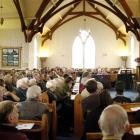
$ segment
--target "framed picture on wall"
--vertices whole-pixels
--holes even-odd
[[[21,57],[21,48],[2,48],[2,66],[5,67],[20,67],[21,61],[20,63],[21,59],[20,61]]]

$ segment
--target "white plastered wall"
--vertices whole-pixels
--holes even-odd
[[[112,29],[107,26],[99,21],[90,19],[91,18],[86,18],[86,29],[90,29],[94,40],[95,41],[96,51],[96,58],[95,63],[96,67],[115,67],[117,68],[122,66],[123,64],[122,60],[120,58],[119,54],[121,50],[122,42],[121,40],[116,40],[116,36]],[[75,38],[78,34],[80,29],[83,28],[84,28],[84,18],[82,17],[73,20],[65,24],[55,31],[55,32],[52,37],[52,40],[47,40],[45,43],[45,44],[48,49],[49,56],[47,59],[47,66],[52,67],[58,66],[65,67],[71,67],[72,60],[71,55],[72,57],[72,48],[73,42]]]
[[[108,27],[99,21],[87,19],[86,24],[86,28],[91,30],[95,43],[96,47],[96,67],[116,67],[116,68],[120,67],[124,64],[120,58],[119,53],[120,53],[122,44],[123,44],[121,40],[116,40],[116,37],[114,32]],[[47,59],[47,65],[45,66],[52,67],[58,66],[63,67],[71,67],[71,55],[73,42],[75,38],[78,34],[80,29],[84,27],[83,20],[83,18],[77,18],[65,24],[57,30],[55,32],[52,37],[52,40],[48,40],[44,43],[48,49],[49,56]],[[35,67],[33,65],[34,61],[34,42],[33,44],[34,37],[31,43],[25,43],[25,41],[23,31],[22,33],[20,29],[11,29],[7,30],[0,30],[0,46],[1,48],[5,47],[22,47],[21,54],[21,69],[28,67],[31,69]],[[130,33],[128,37],[128,46],[130,49],[130,39],[132,35],[134,36],[136,48],[136,57],[138,57],[139,47],[139,43],[133,34]],[[40,44],[40,37],[38,34],[37,38],[38,44],[38,48]],[[1,58],[0,61],[0,69],[9,69],[7,68],[2,68],[1,65]],[[128,58],[127,65],[129,67],[131,67]],[[40,62],[38,58],[38,66],[40,69]],[[0,57],[1,55],[1,49],[0,50]]]
[[[29,49],[28,43],[25,43],[25,40],[23,32],[22,33],[20,29],[6,29],[4,30],[0,30],[0,48],[9,47],[21,47],[21,67],[17,67],[17,69],[23,69],[28,67],[28,63]],[[1,62],[1,58],[0,61],[0,69],[11,69],[11,67],[2,67]],[[0,51],[0,55],[1,57],[2,50],[1,48]]]

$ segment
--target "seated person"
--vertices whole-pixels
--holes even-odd
[[[71,94],[72,94],[72,90],[73,82],[74,82],[72,78],[71,77],[67,77],[64,81],[63,87],[58,91],[58,96],[57,96],[59,101],[61,104],[61,109],[59,110],[59,114],[61,121],[60,119],[61,125],[62,127],[62,123],[67,127],[73,127],[72,124],[73,126],[74,117],[73,119],[74,113],[74,109],[73,111],[74,106],[73,102],[70,98]]]
[[[110,95],[107,91],[108,90],[103,90],[99,95],[100,101],[100,105],[92,110],[92,111],[87,114],[85,121],[85,132],[99,132],[100,130],[98,125],[98,121],[102,111],[103,111],[104,108],[113,103],[113,101]]]
[[[110,105],[104,109],[100,117],[99,121],[99,125],[103,135],[103,139],[110,140],[108,139],[113,140],[121,140],[124,134],[129,127],[129,123],[127,113],[121,106],[117,105]]]
[[[14,103],[15,102],[9,101],[3,101],[1,102],[0,103],[0,139],[2,140],[6,139],[4,140],[28,140],[26,136],[26,135],[23,134],[18,131],[15,127],[18,121],[18,111]]]
[[[87,80],[91,78],[90,73],[86,71],[87,72],[83,72],[81,80],[81,84],[85,85]]]
[[[100,117],[98,122],[99,124],[99,126],[103,135],[103,140],[138,140],[140,139],[140,135],[133,135],[133,133],[130,127],[128,119],[127,112],[119,105],[117,105],[113,104],[115,105],[110,105],[104,109]]]
[[[63,87],[58,91],[58,93],[59,91],[58,96],[62,102],[65,100],[70,99],[70,96],[72,92],[73,81],[74,82],[72,78],[71,77],[67,77],[64,81]]]
[[[136,90],[137,88],[138,95],[134,101],[135,102],[140,102],[140,84],[138,84]]]
[[[83,72],[80,84],[80,88],[79,91],[80,93],[85,89],[86,81],[90,79],[91,77],[90,73],[88,72]]]
[[[26,94],[28,86],[28,85],[24,78],[21,78],[23,79],[19,79],[17,82],[17,84],[16,95],[20,98],[20,102],[27,100],[26,99]]]
[[[40,102],[41,100],[41,88],[39,86],[35,85],[34,85],[30,87],[29,87],[27,91],[27,97],[26,101],[24,101],[18,104],[19,110],[19,115],[20,119],[38,120],[41,119],[41,118],[43,114],[44,113],[48,113],[48,109],[47,105],[44,104]]]
[[[122,81],[117,81],[115,85],[115,89],[117,93],[116,92],[116,97],[112,100],[116,103],[131,103],[132,102],[130,98],[124,96],[123,94],[125,87],[124,82]]]
[[[5,87],[7,90],[8,91],[13,92],[14,90],[14,86],[12,84],[12,76],[9,74],[8,74],[4,76]]]
[[[99,95],[100,101],[100,105],[92,110],[92,111],[88,113],[85,119],[84,128],[84,133],[81,139],[81,140],[85,140],[86,138],[86,133],[89,132],[100,132],[99,126],[98,123],[99,118],[104,108],[113,103],[113,101],[110,95],[111,94],[108,94],[107,90],[103,90]]]
[[[29,84],[28,85],[30,86],[37,85],[36,81],[37,80],[32,78],[30,79],[29,80]]]
[[[37,80],[36,81],[37,85],[41,88],[42,92],[46,91],[46,83],[47,82],[43,81],[41,74],[38,72],[34,72],[33,74],[33,78]]]
[[[81,95],[83,99],[89,96],[91,94],[87,91],[86,87],[81,93]],[[103,89],[103,84],[102,83],[97,81],[97,93],[100,93]],[[90,78],[92,79],[87,80],[87,82],[90,80],[96,80],[94,78]]]
[[[0,102],[3,101],[4,91],[5,93],[4,80],[3,79],[0,79]]]
[[[0,101],[7,100],[15,101],[18,102],[19,100],[19,99],[16,95],[15,90],[8,91],[5,87],[5,83],[3,79],[0,79]]]
[[[86,88],[87,90],[90,94],[87,98],[83,99],[82,102],[83,115],[85,116],[87,113],[88,112],[89,112],[94,109],[100,105],[100,101],[99,94],[97,92],[97,82],[96,81],[92,79],[93,80],[89,80],[86,84]]]
[[[47,88],[46,92],[47,90],[46,94],[48,94],[49,99],[49,103],[52,103],[53,100],[55,100],[57,104],[57,95],[55,94],[56,86],[56,82],[55,84],[54,80],[49,80],[48,82],[47,80],[46,87]]]

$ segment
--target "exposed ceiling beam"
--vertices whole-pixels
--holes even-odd
[[[132,20],[136,26],[135,27],[140,29],[140,26],[136,18],[133,18],[133,13],[129,6],[128,5],[126,1],[127,0],[118,0],[122,6],[126,13],[128,17],[132,19]]]
[[[35,15],[36,19],[33,19],[29,26],[28,27],[28,34],[27,38],[28,42],[32,42],[31,41],[33,37],[36,33],[41,32],[41,28],[39,27],[40,23],[40,19],[43,13],[43,12],[48,4],[49,4],[50,0],[43,0],[40,6]]]
[[[26,31],[27,27],[25,24],[25,23],[22,11],[20,5],[19,0],[13,0],[14,3],[18,12],[19,18],[20,16],[21,26],[22,32],[24,32],[25,40],[27,43],[27,35]]]
[[[93,0],[74,0],[64,5],[60,6],[64,0],[58,0],[43,17],[43,12],[48,4],[49,4],[50,0],[43,0],[40,6],[40,7],[36,13],[35,17],[37,18],[35,20],[34,18],[28,28],[28,34],[26,34],[26,29],[25,31],[26,37],[30,36],[29,37],[28,41],[31,41],[33,36],[38,32],[41,32],[42,34],[43,28],[44,26],[47,21],[62,10],[74,4],[79,4],[77,3],[83,2],[83,11],[77,12],[70,12],[69,15],[79,15],[79,16],[83,15],[91,17],[95,17],[92,15],[99,15],[98,11],[96,12],[86,12],[86,2],[93,5],[95,4],[104,8],[109,11],[115,15],[121,20],[122,20],[126,28],[127,32],[129,31],[133,32],[136,36],[139,41],[140,39],[140,35],[138,30],[140,27],[136,19],[131,18],[131,14],[132,14],[129,10],[127,6],[128,6],[125,0],[122,1],[123,5],[127,11],[127,13],[128,17],[121,12],[112,2],[111,0],[105,0],[109,6],[108,6],[104,4],[99,1]],[[116,36],[120,38],[120,35],[122,38],[122,33],[117,29],[110,20],[106,19],[107,24],[115,30]],[[63,16],[57,24],[56,22],[56,26],[53,28],[52,29],[56,30],[57,27],[61,26],[64,22]],[[20,2],[17,0],[13,0],[17,5],[17,1]],[[26,25],[24,26],[27,28]],[[118,0],[120,1],[122,0]],[[25,28],[21,28],[23,29]],[[23,19],[24,21],[24,18]],[[21,23],[22,25],[22,22]],[[25,22],[24,23],[25,25]]]
[[[85,14],[83,13],[95,15],[99,15],[99,13],[97,12],[88,12],[81,11],[77,12],[72,12],[68,15],[73,15],[82,14],[80,13]]]
[[[50,14],[47,13],[41,20],[42,23],[41,28],[43,29],[44,24],[45,26],[46,21],[47,21],[56,14],[60,12],[61,10],[65,9],[65,8],[77,3],[77,4],[81,2],[81,0],[75,0],[66,4],[54,11]],[[60,2],[64,1],[62,0],[58,1]],[[60,5],[59,2],[58,4]]]
[[[113,4],[110,0],[105,0],[116,12],[118,16],[119,18],[120,16],[120,20],[121,18],[126,28],[127,33],[129,31],[130,31],[134,33],[138,41],[140,41],[140,34],[138,30],[137,31],[138,27],[136,23],[133,19],[129,17],[129,18],[126,16],[114,5]]]
[[[55,6],[53,6],[41,19],[41,23],[43,27],[44,25],[47,20],[48,22],[49,17],[53,17],[51,16],[50,16],[58,7],[64,0],[60,0],[56,2]]]
[[[130,18],[134,15],[133,14],[131,10],[125,0],[118,0],[122,6],[126,13],[129,18]]]
[[[118,16],[124,23],[125,25],[127,21],[128,20],[126,16],[113,4],[110,0],[105,0],[114,10],[116,14],[116,16]]]
[[[59,8],[57,7],[65,0],[60,0],[56,3],[55,7],[52,7],[40,20],[40,24],[34,25],[34,26],[36,29],[41,27],[41,33],[42,31],[44,26],[47,21],[56,14],[60,11],[66,8],[67,7],[72,5],[73,4],[82,2],[84,0],[75,0],[64,5]],[[106,9],[110,11],[116,15],[117,14],[116,11],[115,11],[109,7],[103,4],[96,1],[90,0],[85,0],[90,2],[93,3],[94,2],[95,3],[100,6],[101,6]]]
[[[96,5],[97,5],[109,11],[120,18],[120,20],[122,20],[121,17],[119,17],[118,13],[113,9],[108,6],[105,5],[97,1],[93,0],[87,0],[87,2],[92,4],[96,4],[95,6],[96,8]]]
[[[41,16],[43,12],[48,4],[50,0],[43,0],[38,10],[35,15],[36,19],[32,20],[32,21],[29,26],[28,29],[32,29],[35,23],[38,19],[40,19]]]
[[[107,18],[97,7],[95,9],[95,6],[91,3],[89,3],[93,9],[97,11],[100,15],[107,23],[114,31],[116,35],[117,40],[119,37],[124,43],[125,44],[126,44],[126,40],[123,38],[127,36],[126,35],[119,31],[118,32],[118,28],[108,19]]]
[[[140,29],[140,22],[139,24],[136,18],[132,18],[138,29]]]
[[[50,30],[51,31],[47,32],[44,36],[43,34],[42,37],[45,37],[42,42],[43,45],[44,43],[47,39],[52,37],[53,32],[58,28],[60,27],[60,25],[65,19],[68,15],[71,15],[69,14],[73,12],[72,11],[81,3],[75,3],[77,4],[73,4],[75,5],[63,15],[62,19],[57,22]]]
[[[122,33],[119,31],[118,31],[117,27],[115,27],[109,20],[108,21],[104,15],[101,16],[104,16],[105,21],[99,18],[94,16],[95,15],[99,15],[103,14],[101,12],[96,10],[96,12],[88,12],[84,11],[84,8],[83,9],[83,11],[73,12],[72,12],[74,9],[69,12],[65,15],[65,19],[67,15],[67,19],[65,20],[64,21],[64,17],[61,19],[63,20],[61,20],[52,27],[49,32],[48,31],[45,35],[41,36],[44,37],[43,42],[43,44],[46,40],[51,38],[54,31],[64,24],[70,21],[71,20],[75,19],[75,18],[83,16],[87,16],[91,18],[93,18],[102,22],[111,28],[115,33],[117,38],[120,38],[124,43],[125,45],[126,43],[126,42],[124,38],[122,38],[126,36],[126,35]],[[89,3],[89,4],[92,8],[94,7],[93,4]],[[72,17],[68,18],[68,15],[72,15]],[[84,7],[85,4],[83,4],[83,7]]]
[[[35,25],[35,21],[33,21],[34,23],[32,27],[32,29],[30,33],[29,32],[29,37],[28,41],[30,42],[31,41],[33,36],[38,32],[41,32],[42,34],[42,32],[44,24],[43,23],[42,20],[44,18],[44,20],[46,19],[44,17],[45,17],[51,14],[64,0],[60,0],[57,2],[56,3],[45,15],[46,16],[43,16],[42,18],[38,17],[39,18],[38,22],[36,19],[37,23]],[[40,17],[42,15],[43,11],[39,10],[41,9],[41,5],[38,11],[41,11],[42,13],[39,14]],[[47,1],[46,5],[47,4],[50,2],[50,0],[49,1],[48,3],[48,0]],[[43,27],[42,25],[41,27],[42,23],[43,25]],[[45,23],[46,21],[43,22]],[[36,12],[38,13],[40,12]],[[45,6],[44,7],[45,9]],[[30,26],[31,28],[31,25]]]

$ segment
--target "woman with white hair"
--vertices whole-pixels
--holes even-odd
[[[44,104],[40,102],[42,98],[41,97],[41,88],[39,86],[35,85],[34,85],[30,87],[29,87],[27,91],[27,95],[26,93],[27,98],[26,101],[19,103],[19,115],[21,119],[31,119],[36,120],[41,119],[41,118],[43,114],[43,113],[47,113],[48,112],[48,108],[47,105]]]
[[[45,94],[47,94],[49,98],[49,103],[52,103],[53,100],[57,101],[57,96],[55,94],[56,85],[54,81],[53,80],[49,80],[48,82],[47,80],[46,86],[47,90],[46,90]]]

